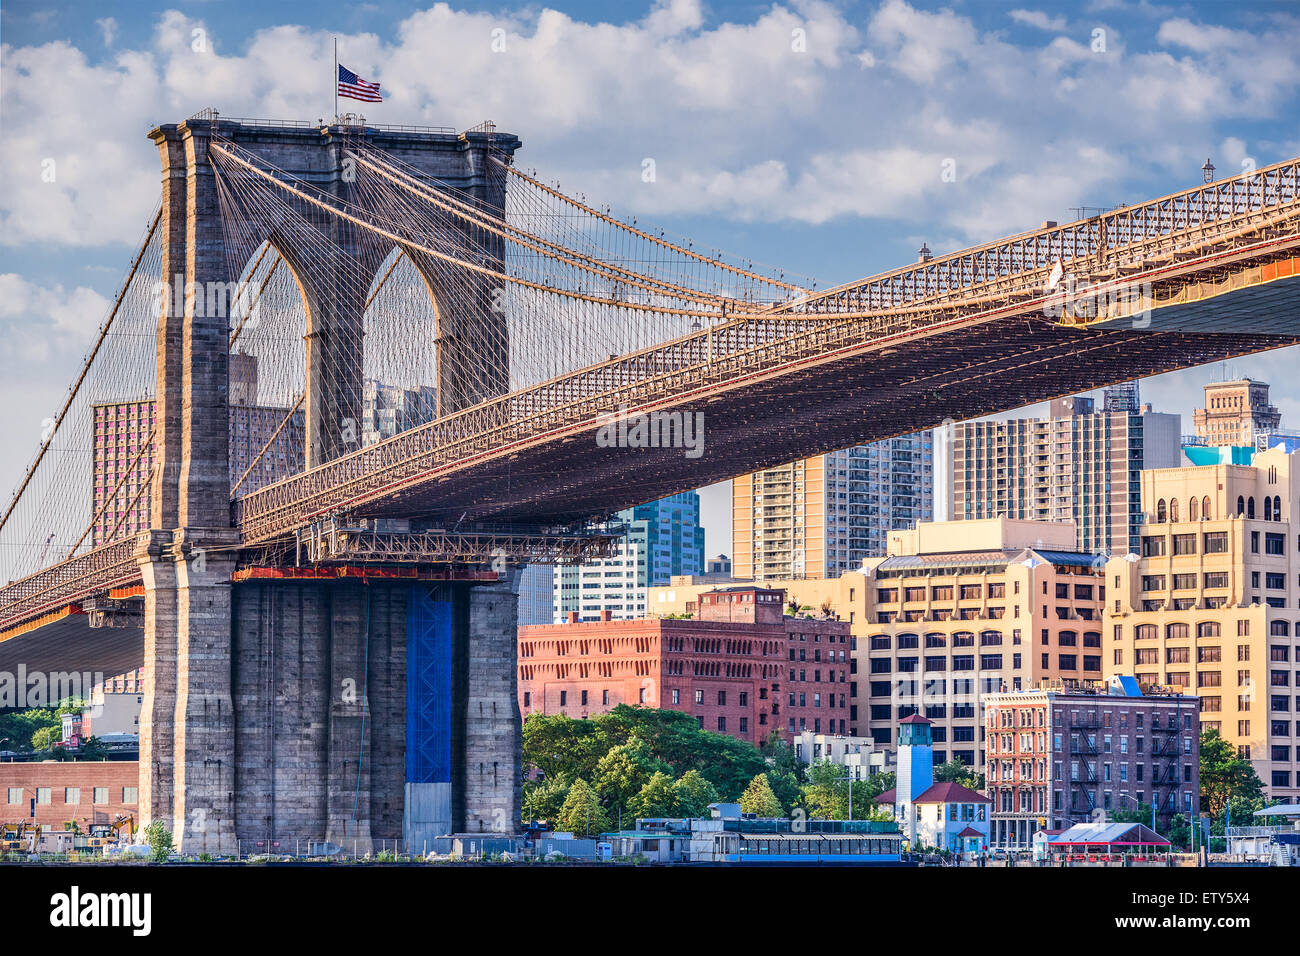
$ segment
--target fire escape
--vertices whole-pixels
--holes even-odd
[[[1097,801],[1097,767],[1098,763],[1097,732],[1100,722],[1096,713],[1080,715],[1071,725],[1071,778],[1072,792],[1080,794],[1076,802],[1072,797],[1069,811],[1070,817],[1085,821],[1089,819]],[[1077,774],[1074,769],[1075,764],[1079,768]]]
[[[1178,811],[1176,794],[1179,783],[1179,769],[1180,755],[1178,747],[1178,715],[1169,715],[1167,723],[1163,725],[1158,722],[1158,715],[1153,715],[1151,731],[1152,745],[1152,798],[1159,816],[1171,816]]]

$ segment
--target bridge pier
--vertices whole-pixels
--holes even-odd
[[[174,680],[149,680],[141,723],[141,822],[168,821],[180,853],[274,852],[323,842],[364,856],[380,844],[400,841],[417,854],[433,839],[453,833],[515,833],[520,819],[519,722],[514,666],[518,571],[486,585],[345,579],[329,580],[261,579],[230,583],[233,560],[205,551],[201,560],[181,542],[170,554],[156,555],[145,574],[165,586],[170,571],[178,584],[146,589],[149,666],[165,668],[167,647],[175,646]],[[169,594],[179,595],[174,616],[167,613]]]
[[[175,706],[173,725],[173,837],[180,853],[230,854],[236,850],[234,791],[234,713],[231,689],[230,630],[233,574],[238,536],[232,529],[186,529],[176,535],[172,543],[176,553]]]

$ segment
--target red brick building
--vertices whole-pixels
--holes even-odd
[[[674,710],[694,715],[702,728],[759,743],[774,730],[782,730],[788,738],[807,729],[815,733],[847,733],[850,643],[848,622],[787,617],[783,613],[785,591],[744,585],[702,593],[694,619],[604,620],[518,628],[518,691],[522,715],[538,712],[584,718],[607,712],[619,704],[642,705]]]
[[[84,832],[90,823],[111,823],[124,813],[137,815],[139,768],[138,761],[49,762],[0,762],[0,798],[5,802],[0,808],[0,822],[9,823],[29,822],[61,831],[67,821],[75,820]]]

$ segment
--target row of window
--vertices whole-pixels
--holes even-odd
[[[55,791],[62,789],[64,805],[77,805],[81,803],[82,787],[53,788],[49,787],[36,787],[33,791],[37,805],[50,805]],[[12,806],[25,804],[28,798],[27,793],[34,788],[8,787],[8,805]],[[93,787],[90,794],[92,803],[96,805],[105,805],[109,803],[110,787]],[[131,786],[121,788],[121,802],[126,805],[138,803],[138,787]]]

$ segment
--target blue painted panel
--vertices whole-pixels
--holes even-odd
[[[434,601],[423,588],[411,588],[409,597],[407,619],[406,778],[408,783],[443,783],[451,780],[452,668],[452,606],[450,601]]]

